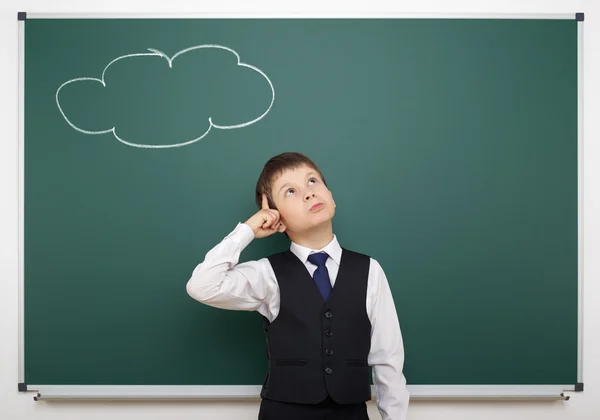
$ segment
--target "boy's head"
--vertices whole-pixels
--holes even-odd
[[[278,210],[282,222],[286,229],[286,233],[301,234],[314,228],[330,222],[335,213],[335,203],[318,166],[309,158],[301,153],[291,152],[286,152],[271,158],[265,165],[256,184],[256,205],[262,209],[262,194],[266,194],[270,208]]]

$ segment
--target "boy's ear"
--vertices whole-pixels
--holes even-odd
[[[278,232],[283,233],[285,232],[287,228],[281,220],[280,221],[280,228],[279,226]]]

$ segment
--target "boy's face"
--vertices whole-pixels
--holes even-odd
[[[307,166],[302,166],[297,168],[285,170],[280,177],[274,180],[271,187],[271,196],[280,214],[281,219],[288,232],[300,233],[311,229],[331,220],[335,213],[335,203],[331,193],[316,170]]]

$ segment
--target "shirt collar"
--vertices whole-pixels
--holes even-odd
[[[306,264],[309,255],[313,253],[317,253],[322,251],[327,253],[332,260],[333,260],[339,267],[342,253],[342,249],[338,241],[336,236],[334,234],[332,241],[323,248],[318,250],[314,250],[300,245],[294,242],[291,243],[290,247],[290,251],[294,253],[298,257],[302,263]]]

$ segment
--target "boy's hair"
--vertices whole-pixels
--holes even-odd
[[[268,200],[269,208],[277,209],[271,195],[271,190],[274,180],[286,170],[293,169],[303,166],[308,166],[317,172],[326,186],[325,178],[316,164],[309,157],[297,152],[286,152],[271,158],[265,165],[257,181],[255,198],[258,209],[262,208],[262,194],[266,192]]]

